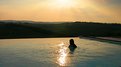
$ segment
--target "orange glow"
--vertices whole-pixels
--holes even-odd
[[[42,21],[48,21],[52,22],[56,21],[54,22],[60,21],[58,22],[63,21],[90,21],[88,22],[92,21],[97,22],[95,21],[104,22],[121,22],[121,14],[120,16],[121,9],[113,8],[111,6],[107,5],[107,6],[100,3],[100,0],[98,3],[97,0],[18,0],[20,1],[16,0],[1,0],[0,3],[0,20],[25,20]]]
[[[61,8],[69,8],[74,6],[75,5],[75,1],[73,0],[55,0],[55,2],[52,2],[57,5],[54,7]]]

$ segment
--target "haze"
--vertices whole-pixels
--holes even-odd
[[[59,21],[83,21],[98,22],[106,22],[121,23],[121,0],[0,0],[0,20],[25,20],[42,21],[56,22]]]

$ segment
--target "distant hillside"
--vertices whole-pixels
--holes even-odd
[[[32,38],[47,37],[68,37],[83,36],[99,37],[107,36],[114,37],[121,37],[121,25],[119,24],[113,24],[97,23],[91,23],[87,22],[89,23],[83,22],[76,22],[68,23],[70,22],[64,23],[55,23],[57,24],[53,23],[35,23],[32,21],[0,21],[0,36],[1,40],[3,38]]]

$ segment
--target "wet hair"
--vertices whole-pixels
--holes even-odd
[[[74,40],[72,39],[70,39],[70,45],[74,45]]]

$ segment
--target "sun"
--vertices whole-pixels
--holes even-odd
[[[66,7],[65,8],[74,6],[75,4],[74,0],[56,0],[55,2],[57,7],[62,7],[60,8],[64,7],[62,8]]]

